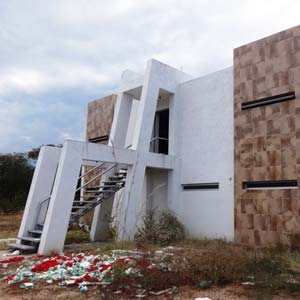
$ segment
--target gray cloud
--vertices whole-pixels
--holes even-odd
[[[86,102],[114,91],[123,69],[143,70],[146,60],[152,57],[196,75],[200,75],[217,70],[232,64],[232,48],[298,24],[300,4],[298,0],[278,0],[270,1],[247,0],[243,1],[233,0],[224,1],[218,0],[166,0],[162,1],[148,0],[55,0],[49,1],[23,0],[0,1],[0,152],[24,151],[43,143],[62,143],[65,137],[84,139]]]

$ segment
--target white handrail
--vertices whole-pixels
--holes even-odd
[[[76,192],[80,191],[83,188],[92,182],[99,177],[100,177],[118,165],[116,164],[118,163],[114,164],[106,169],[102,172],[97,175],[88,181],[83,185],[76,189]]]
[[[98,164],[94,167],[86,172],[80,176],[79,177],[78,179],[80,179],[84,177],[92,172],[96,169],[99,168],[105,164],[106,163],[102,162]]]

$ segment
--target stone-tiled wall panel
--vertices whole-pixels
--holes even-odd
[[[117,96],[115,95],[111,95],[106,97],[93,101],[88,104],[87,120],[86,135],[86,140],[93,138],[110,134],[111,127],[113,119],[115,105]]]
[[[300,232],[300,195],[298,190],[270,190],[248,191],[242,189],[242,181],[299,179],[300,175],[300,26],[298,26],[243,46],[234,50],[234,133],[235,151],[234,155],[235,167],[235,241],[245,244],[259,246],[273,245],[279,243],[288,243],[288,234]],[[274,104],[242,111],[241,103],[291,91],[295,91],[297,99],[287,102]]]
[[[95,138],[101,136],[110,135],[110,132],[112,124],[117,96],[115,95],[111,95],[106,97],[93,101],[88,104],[87,120],[86,133],[86,139],[87,141],[92,138]],[[96,170],[88,174],[85,178],[85,182],[86,182],[101,172],[103,170]],[[87,186],[89,188],[93,188],[98,185],[99,185],[101,178],[99,178]],[[90,168],[86,167],[84,171],[88,171]],[[107,144],[107,141],[104,141],[103,144]]]

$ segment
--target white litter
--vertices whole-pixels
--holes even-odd
[[[3,253],[2,257],[3,255],[3,258],[7,257],[16,256],[20,255],[20,251],[18,250],[16,250],[11,253]]]
[[[251,285],[252,286],[256,284],[253,282],[243,282],[242,285]]]

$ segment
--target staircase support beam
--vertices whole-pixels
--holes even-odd
[[[73,203],[78,179],[81,167],[84,150],[84,143],[77,143],[66,141],[64,144],[61,155],[55,181],[44,226],[38,251],[39,254],[47,254],[51,252],[61,253],[63,249]]]
[[[29,236],[28,231],[35,228],[37,218],[37,214],[39,207],[40,202],[49,197],[51,193],[59,160],[61,152],[61,148],[49,146],[42,146],[39,155],[35,169],[30,189],[25,207],[21,224],[18,235],[20,237]]]

